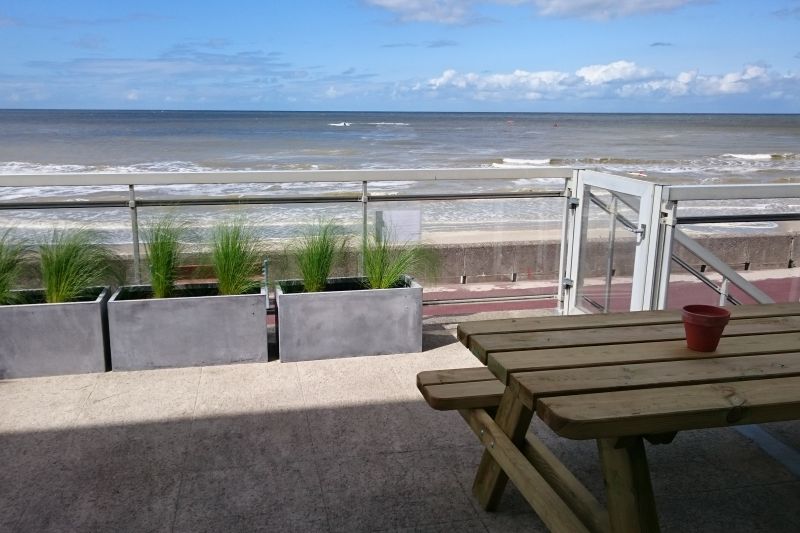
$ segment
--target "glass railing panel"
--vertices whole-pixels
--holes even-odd
[[[402,201],[370,201],[368,209],[368,232],[385,230],[399,243],[419,244],[429,250],[434,259],[434,268],[419,268],[414,274],[424,287],[427,313],[460,315],[502,310],[526,311],[540,309],[555,309],[559,264],[561,225],[565,200],[561,198],[517,198],[511,199]]]
[[[115,266],[115,271],[119,270],[122,280],[132,279],[131,250],[131,226],[128,208],[87,208],[83,209],[0,209],[0,236],[8,232],[8,237],[22,244],[35,252],[40,245],[51,242],[54,231],[65,232],[80,230],[90,230],[95,241],[109,246],[115,255],[119,257],[119,264]],[[27,254],[20,277],[13,288],[36,288],[41,287],[38,259],[32,254]],[[120,281],[116,275],[110,275],[106,281],[115,284]]]
[[[607,191],[596,187],[588,187],[590,197],[594,199],[582,208],[583,223],[581,239],[582,253],[576,287],[578,292],[576,302],[580,309],[588,313],[598,313],[629,310],[631,303],[631,292],[632,278],[637,241],[630,229],[635,228],[638,215],[628,204],[635,205],[633,200],[613,195]]]
[[[793,258],[795,244],[793,235],[739,236],[721,236],[712,233],[699,237],[694,240],[709,250],[743,278],[776,302],[795,302],[800,300],[800,271],[796,267]],[[672,255],[687,264],[696,274],[692,274],[673,260],[668,293],[668,307],[678,308],[689,303],[719,304],[719,295],[697,278],[702,275],[719,288],[725,278],[710,265],[695,256],[679,244],[675,242]],[[742,304],[759,303],[729,280],[728,293]]]

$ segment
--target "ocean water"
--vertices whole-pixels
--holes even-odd
[[[800,115],[778,115],[433,113],[134,111],[0,110],[0,176],[11,174],[77,172],[177,172],[255,170],[431,168],[542,166],[564,166],[596,169],[672,183],[783,182],[800,179]],[[422,209],[425,226],[437,230],[469,229],[487,223],[499,231],[514,227],[542,227],[558,223],[559,206],[553,202],[529,201],[427,203]],[[13,225],[33,232],[65,221],[102,228],[113,242],[126,240],[127,213],[113,210],[24,211],[0,211],[0,225]],[[357,184],[302,184],[140,187],[142,196],[333,193],[357,189]],[[316,211],[294,207],[247,208],[246,215],[267,227],[271,236],[288,236],[312,218],[337,217],[355,224],[360,214],[359,206],[319,206]],[[0,187],[0,200],[39,198],[45,196],[82,198],[124,195],[128,191],[109,187],[66,188]],[[460,182],[456,184],[381,183],[374,188],[423,192],[450,187],[484,191],[499,184]],[[198,225],[211,225],[217,213],[211,208],[188,210]],[[502,186],[512,189],[546,184],[520,180]]]

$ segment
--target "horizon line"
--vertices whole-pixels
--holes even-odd
[[[65,111],[110,112],[152,112],[156,113],[167,112],[251,113],[326,113],[333,114],[356,113],[365,114],[369,113],[398,114],[468,114],[483,115],[502,114],[529,115],[556,115],[560,114],[583,115],[791,115],[800,115],[796,112],[730,112],[714,111],[692,112],[615,111],[472,111],[455,111],[451,110],[439,111],[410,111],[388,110],[286,110],[276,109],[268,110],[246,109],[160,109],[102,108],[63,107],[65,108],[0,108],[0,112],[15,111]]]

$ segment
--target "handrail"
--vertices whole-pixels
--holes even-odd
[[[675,228],[673,236],[674,240],[683,246],[691,253],[702,260],[709,265],[741,290],[760,304],[771,303],[775,303],[773,299],[753,284],[744,278],[737,272],[710,251],[698,243],[679,229]]]
[[[443,180],[496,180],[548,178],[567,179],[572,177],[573,169],[566,167],[522,167],[518,168],[452,168],[430,169],[389,169],[321,170],[295,170],[191,172],[84,173],[0,175],[0,186],[83,186],[106,185],[163,185],[186,184],[276,183],[287,182],[347,182],[416,181],[429,182]]]
[[[130,208],[134,280],[140,282],[140,262],[138,208],[162,206],[208,206],[327,203],[362,203],[362,240],[367,236],[367,204],[373,202],[477,200],[482,199],[523,199],[567,196],[566,184],[573,176],[573,169],[564,167],[521,167],[515,168],[373,169],[337,170],[194,172],[156,173],[81,173],[0,175],[0,193],[2,187],[97,186],[126,185],[128,189],[127,199],[118,200],[86,198],[79,199],[0,200],[0,211],[7,210],[114,208]],[[230,195],[170,198],[137,197],[136,185],[219,184],[305,183],[317,182],[360,183],[362,192],[350,191],[333,193],[278,195]],[[542,178],[563,180],[563,186],[557,189],[532,189],[513,191],[459,192],[453,194],[437,193],[409,193],[380,191],[369,192],[369,184],[379,182],[433,182],[441,180],[509,180]]]

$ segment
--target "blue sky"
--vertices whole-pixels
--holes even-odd
[[[225,109],[268,110],[525,111],[638,112],[800,112],[800,0],[340,0],[140,1],[134,2],[5,0],[0,6],[0,108]]]

